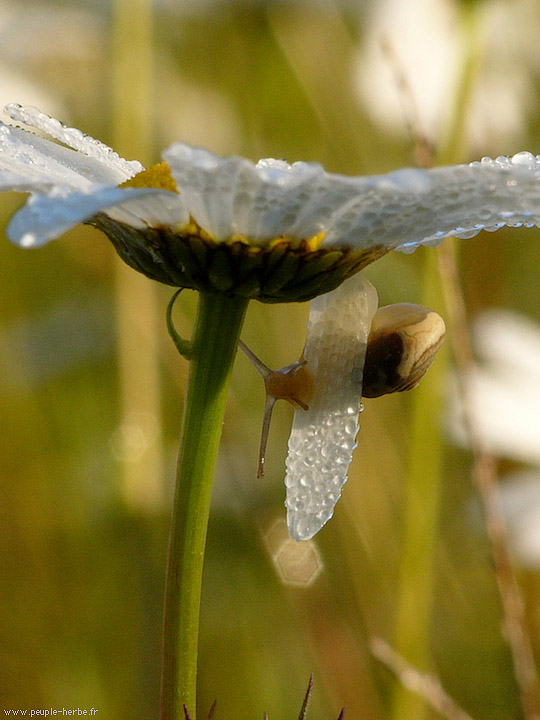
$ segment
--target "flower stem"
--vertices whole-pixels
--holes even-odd
[[[161,720],[179,720],[184,717],[184,704],[193,720],[196,715],[196,686],[199,613],[205,545],[214,468],[217,456],[228,387],[238,340],[248,300],[201,293],[194,333],[180,455],[177,470],[177,480],[170,532],[164,615],[163,658],[161,712]]]

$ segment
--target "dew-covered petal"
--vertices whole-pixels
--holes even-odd
[[[322,170],[305,189],[306,201],[300,206],[296,217],[289,230],[290,236],[302,238],[309,238],[322,232],[327,232],[332,227],[333,217],[337,209],[347,207],[351,201],[357,198],[363,182],[362,178],[354,178],[338,175],[327,174]]]
[[[428,170],[406,169],[384,175],[358,179],[358,196],[346,205],[337,209],[330,220],[326,242],[331,245],[361,248],[382,244],[389,248],[410,251],[421,244],[436,245],[446,236],[471,237],[483,229],[492,231],[504,226],[540,226],[540,159],[529,153],[520,153],[511,158],[484,159],[480,162]]]
[[[332,292],[318,297],[311,303],[304,357],[307,361],[307,369],[313,373],[315,390],[307,411],[296,409],[289,444],[286,481],[286,503],[289,534],[297,540],[307,540],[317,533],[330,518],[346,481],[358,430],[361,407],[362,377],[366,347],[372,319],[377,307],[377,294],[374,287],[358,272]]]
[[[236,234],[243,235],[255,241],[272,239],[283,235],[301,239],[308,238],[326,229],[326,221],[337,204],[355,195],[357,188],[350,178],[328,175],[319,164],[298,162],[291,165],[281,160],[265,159],[255,164],[241,157],[222,158],[200,148],[193,148],[180,143],[171,146],[163,155],[193,217],[201,227],[218,239],[225,239]]]
[[[55,192],[84,191],[96,184],[116,185],[125,180],[126,176],[110,169],[97,160],[16,127],[0,123],[0,190],[5,191],[9,190],[48,193]]]
[[[186,204],[197,223],[219,240],[237,234],[243,235],[255,241],[262,241],[284,236],[299,240],[325,233],[325,246],[361,249],[383,245],[390,249],[411,250],[420,244],[436,245],[446,236],[471,237],[483,229],[495,230],[505,225],[540,225],[540,160],[529,153],[519,153],[512,158],[484,159],[480,162],[429,170],[407,169],[372,177],[349,177],[326,173],[321,166],[313,163],[295,163],[291,165],[281,160],[264,159],[255,165],[244,158],[221,158],[207,151],[176,143],[164,155]]]
[[[150,227],[165,227],[174,230],[180,230],[186,227],[190,220],[190,212],[186,205],[183,197],[174,192],[154,189],[151,193],[146,192],[121,205],[115,206],[107,210],[107,214],[113,219],[139,229],[144,229]]]
[[[22,209],[17,212],[8,225],[7,234],[11,241],[24,247],[36,247],[47,243],[76,225],[89,219],[98,213],[118,205],[128,213],[132,205],[136,206],[144,195],[157,195],[167,192],[150,188],[136,189],[126,189],[105,187],[91,193],[73,193],[61,197],[38,195],[32,195]]]
[[[111,184],[118,184],[141,171],[144,167],[137,161],[128,161],[122,158],[108,146],[77,129],[66,126],[58,120],[47,115],[35,107],[27,106],[25,107],[14,103],[6,106],[4,111],[15,121],[40,131],[77,152],[95,160],[103,173],[109,173]],[[95,182],[108,182],[108,180],[95,178]]]
[[[254,174],[254,165],[241,157],[221,158],[201,148],[194,148],[178,142],[163,153],[163,158],[169,165],[179,191],[194,220],[206,231],[217,239],[225,239],[233,234],[233,200],[239,178],[244,177],[243,183],[249,187],[253,184]]]
[[[195,221],[215,238],[223,240],[236,235],[242,235],[254,241],[271,239],[286,234],[303,206],[309,201],[311,190],[312,178],[317,175],[324,176],[324,171],[320,166],[303,163],[290,164],[276,160],[263,160],[255,165],[249,160],[237,156],[222,158],[206,150],[177,143],[164,152],[163,158],[169,165],[179,191]]]
[[[312,201],[319,193],[319,188],[326,185],[329,176],[320,165],[313,163],[297,162],[290,165],[282,161],[267,159],[258,162],[256,166],[257,176],[257,186],[250,218],[250,230],[256,239],[260,240],[284,235],[297,239],[307,239],[317,234],[322,229],[318,223],[318,211],[312,212],[308,223],[299,222],[306,209],[312,205]]]

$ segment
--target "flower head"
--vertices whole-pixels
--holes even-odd
[[[493,230],[505,225],[540,224],[540,160],[529,153],[429,171],[412,169],[371,177],[348,177],[326,173],[319,164],[265,159],[255,164],[241,157],[221,158],[205,150],[176,143],[163,153],[163,163],[146,170],[136,161],[125,161],[105,145],[33,109],[11,104],[5,109],[13,121],[41,131],[49,138],[0,122],[0,189],[30,192],[32,197],[10,222],[7,233],[14,242],[26,247],[42,245],[80,222],[92,224],[107,233],[121,257],[134,268],[163,283],[272,302],[308,299],[326,292],[391,249],[411,250],[420,244],[436,244],[448,235],[471,236],[483,229]]]

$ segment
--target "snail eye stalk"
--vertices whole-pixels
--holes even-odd
[[[269,429],[273,410],[275,403],[278,399],[284,399],[294,406],[306,410],[310,409],[308,403],[313,392],[313,380],[306,368],[306,360],[301,360],[274,371],[267,367],[251,350],[243,341],[239,340],[239,346],[262,376],[265,383],[266,397],[259,453],[257,478],[264,478],[264,465]]]

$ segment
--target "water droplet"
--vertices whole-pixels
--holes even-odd
[[[531,153],[526,151],[523,151],[516,154],[511,158],[511,162],[515,165],[520,165],[528,167],[534,166],[536,164],[536,160],[535,156]]]

